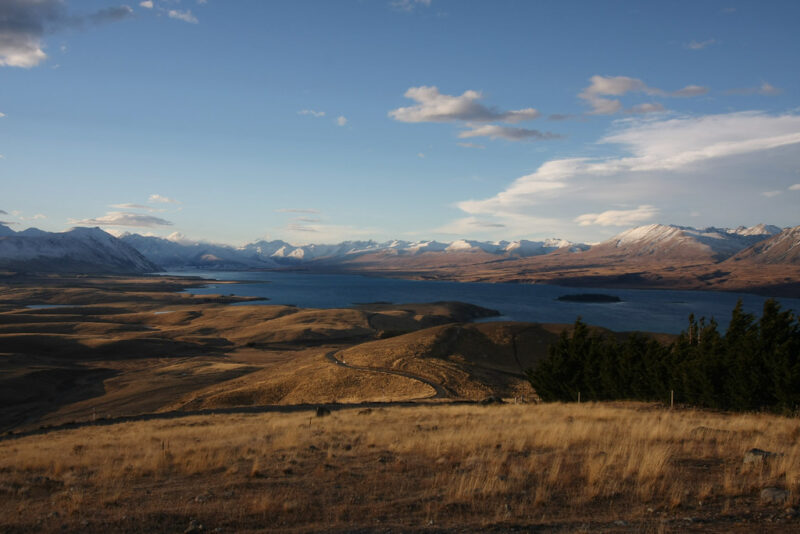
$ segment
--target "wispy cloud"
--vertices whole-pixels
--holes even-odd
[[[490,125],[478,125],[468,124],[470,129],[459,133],[457,137],[462,138],[487,137],[491,139],[504,139],[510,141],[537,140],[544,140],[557,139],[562,136],[551,132],[542,132],[538,130],[488,124]]]
[[[319,214],[321,211],[314,209],[292,208],[281,208],[274,211],[281,213],[293,213],[314,214]]]
[[[199,21],[192,13],[189,9],[182,11],[173,9],[168,11],[168,17],[174,19],[193,24],[197,24]]]
[[[154,207],[141,204],[133,203],[121,203],[117,204],[111,204],[109,207],[117,209],[126,210],[144,210],[150,212],[162,212],[166,211],[165,209],[155,208]]]
[[[304,109],[298,112],[299,116],[300,115],[312,116],[317,118],[322,117],[323,117],[327,114],[323,111],[317,111],[309,109]]]
[[[792,191],[800,191],[800,183],[796,184],[790,185],[788,189]]]
[[[659,103],[644,103],[635,105],[625,111],[629,113],[641,114],[659,112],[663,112],[665,109],[663,105]]]
[[[414,10],[418,6],[428,7],[432,4],[432,0],[390,0],[389,5],[393,8],[402,11],[410,12]]]
[[[154,5],[153,1],[151,0],[144,0],[139,3],[140,6],[146,9],[153,9]]]
[[[148,199],[148,203],[160,203],[179,204],[182,202],[159,194],[151,194]]]
[[[782,93],[782,89],[778,88],[767,82],[762,82],[761,86],[754,87],[736,88],[725,91],[725,94],[732,95],[752,95],[756,94],[768,96],[773,96]]]
[[[764,197],[771,198],[779,195],[783,192],[779,190],[774,190],[770,191],[766,191],[761,193]]]
[[[707,40],[701,41],[697,41],[693,40],[685,45],[686,48],[692,50],[701,50],[707,48],[707,47],[717,43],[716,39],[711,38]]]
[[[668,92],[661,89],[649,86],[640,79],[623,76],[616,76],[612,77],[595,75],[590,78],[590,85],[583,90],[578,96],[593,108],[589,113],[593,115],[609,115],[617,113],[623,110],[622,102],[617,98],[608,97],[621,97],[629,93],[641,93],[651,96],[670,97],[690,97],[702,95],[708,92],[708,88],[697,85],[689,85],[681,89],[672,92]],[[658,103],[646,103],[631,107],[627,111],[631,113],[646,113],[664,110],[663,106]]]
[[[341,127],[346,125],[348,122],[347,118],[343,116],[339,116],[336,120],[336,124]]]
[[[105,215],[100,217],[78,220],[70,219],[71,224],[79,226],[112,226],[135,227],[150,227],[171,226],[173,223],[169,221],[155,216],[126,212],[109,212]]]
[[[622,110],[622,103],[617,99],[606,98],[610,96],[621,96],[631,92],[642,92],[650,95],[661,94],[660,90],[647,86],[642,80],[623,76],[610,77],[595,75],[590,78],[590,85],[583,90],[578,96],[589,104],[592,108],[591,114],[613,114]]]
[[[318,230],[312,226],[294,223],[290,223],[287,227],[288,230],[292,232],[316,233],[319,233],[319,230]]]
[[[494,232],[500,229],[506,228],[506,224],[494,221],[488,219],[470,216],[457,219],[432,230],[433,233],[464,237],[465,236],[471,236]]]
[[[673,91],[670,95],[674,97],[691,97],[700,96],[708,93],[709,89],[707,87],[695,85],[689,85],[685,87],[676,91]]]
[[[657,208],[651,205],[642,205],[634,209],[624,210],[608,210],[601,213],[589,213],[578,216],[573,220],[581,226],[630,226],[639,224],[643,222],[651,220],[658,215],[659,211]]]

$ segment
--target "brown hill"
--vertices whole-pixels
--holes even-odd
[[[725,263],[747,262],[759,264],[785,264],[800,265],[800,226],[796,226],[792,228],[786,228],[780,233],[770,238],[760,242],[740,252]]]

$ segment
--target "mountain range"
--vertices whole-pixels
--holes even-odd
[[[77,227],[65,232],[54,233],[31,228],[17,233],[6,226],[0,225],[0,269],[25,272],[113,273],[140,273],[160,270],[159,266],[149,260],[133,247],[98,228]]]
[[[591,245],[558,239],[484,242],[464,239],[451,242],[423,241],[347,241],[336,244],[315,244],[296,246],[280,240],[254,242],[240,247],[132,234],[115,237],[98,228],[74,228],[68,232],[52,233],[32,228],[18,232],[0,224],[0,268],[12,271],[37,272],[141,273],[165,270],[231,270],[303,268],[307,270],[371,272],[392,276],[470,280],[567,283],[581,277],[601,280],[610,273],[616,276],[681,270],[708,282],[709,272],[726,273],[751,269],[751,278],[759,265],[763,275],[765,266],[785,266],[780,275],[783,283],[800,283],[800,226],[785,228],[762,224],[751,227],[698,229],[684,226],[652,224],[627,230],[603,242]],[[715,274],[716,283],[726,281],[725,275]]]

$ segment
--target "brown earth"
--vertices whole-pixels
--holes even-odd
[[[228,296],[192,296],[175,290],[198,285],[200,281],[172,278],[7,277],[0,290],[0,431],[100,418],[166,411],[274,404],[412,400],[435,396],[434,388],[421,377],[401,372],[382,373],[349,368],[329,359],[328,354],[373,341],[488,316],[495,312],[460,303],[397,304],[365,304],[352,309],[320,310],[268,305],[228,305],[247,300]],[[499,392],[526,385],[519,367],[488,387],[477,383],[481,374],[461,372],[458,385],[446,398],[471,398],[489,392]],[[427,376],[439,362],[428,358],[415,365]],[[475,366],[468,362],[448,363],[450,370]],[[31,304],[57,307],[28,308]]]
[[[334,266],[319,264],[313,269],[341,272],[353,272],[400,278],[481,282],[534,283],[584,287],[736,291],[782,297],[800,297],[800,263],[763,263],[751,257],[740,257],[717,263],[710,258],[632,258],[624,255],[600,254],[590,251],[583,252],[558,251],[547,255],[525,258],[501,257],[481,252],[443,253],[425,253],[415,256],[400,256],[384,254],[365,255],[346,263]]]

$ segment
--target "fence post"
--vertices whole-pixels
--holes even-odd
[[[674,403],[674,390],[671,390],[670,393],[670,409],[673,409]]]
[[[578,395],[578,403],[582,402],[581,401],[581,393],[579,390]]]

